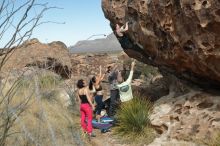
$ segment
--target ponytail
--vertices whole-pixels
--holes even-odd
[[[93,82],[94,84],[96,82],[96,78],[97,77],[93,76],[89,83],[89,89],[92,90],[93,90]]]
[[[90,80],[89,85],[89,89],[92,90],[93,90],[93,84],[92,80]]]

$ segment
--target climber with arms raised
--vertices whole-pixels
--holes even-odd
[[[127,21],[124,27],[124,25],[120,27],[119,24],[116,24],[115,30],[115,34],[119,41],[123,49],[132,49],[133,45],[133,44],[129,38],[124,34],[127,30],[128,32],[128,23]]]
[[[128,55],[129,52],[133,54],[136,53],[141,57],[139,58],[148,58],[149,60],[148,59],[149,64],[152,64],[152,57],[151,57],[143,50],[142,46],[137,44],[138,43],[133,43],[132,40],[131,40],[126,32],[128,31],[129,27],[129,22],[126,22],[125,25],[121,26],[118,24],[116,24],[113,28],[115,31],[114,32],[118,40],[121,45],[121,46]],[[129,51],[131,51],[133,52],[131,52]]]

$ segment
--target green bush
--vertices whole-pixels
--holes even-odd
[[[151,126],[149,116],[152,108],[152,104],[149,101],[137,98],[134,98],[134,99],[128,102],[122,103],[121,107],[117,114],[118,121],[119,123],[117,127],[115,129],[115,133],[120,135],[124,137],[128,137],[130,141],[131,140],[133,141],[139,139],[141,138],[139,137],[143,137],[146,139],[144,140],[150,142],[153,140],[154,136],[153,130],[151,129],[150,124]]]

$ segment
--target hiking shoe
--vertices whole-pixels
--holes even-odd
[[[88,134],[92,137],[96,137],[97,136],[93,133]]]
[[[110,131],[110,129],[101,129],[101,133],[111,132]]]
[[[97,136],[93,133],[89,133],[88,136],[89,141],[91,141],[91,137],[95,137]]]

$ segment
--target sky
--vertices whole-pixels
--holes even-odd
[[[42,3],[48,2],[48,6],[55,6],[63,9],[51,9],[44,14],[43,21],[51,21],[61,23],[65,22],[65,24],[47,23],[39,26],[35,29],[33,33],[32,38],[37,38],[44,43],[48,43],[54,41],[62,41],[68,46],[74,45],[77,41],[84,40],[90,38],[90,40],[105,37],[97,34],[110,34],[112,31],[109,25],[109,21],[104,17],[104,13],[102,11],[101,4],[101,0],[36,0],[37,2]],[[16,0],[21,3],[26,0]],[[97,36],[91,37],[93,35],[99,35]]]
[[[43,42],[60,41],[64,42],[67,46],[74,45],[77,41],[86,39],[93,35],[104,34],[110,34],[112,31],[109,26],[109,22],[104,16],[101,6],[101,0],[47,0],[50,6],[56,6],[64,9],[52,9],[47,12],[44,18],[51,21],[61,22],[59,23],[65,22],[65,24],[54,24],[52,23],[44,24],[38,28],[33,34],[33,38],[34,36]],[[102,35],[98,36],[95,36],[89,39],[95,39],[99,37],[105,37]],[[44,2],[46,0],[41,0]]]

